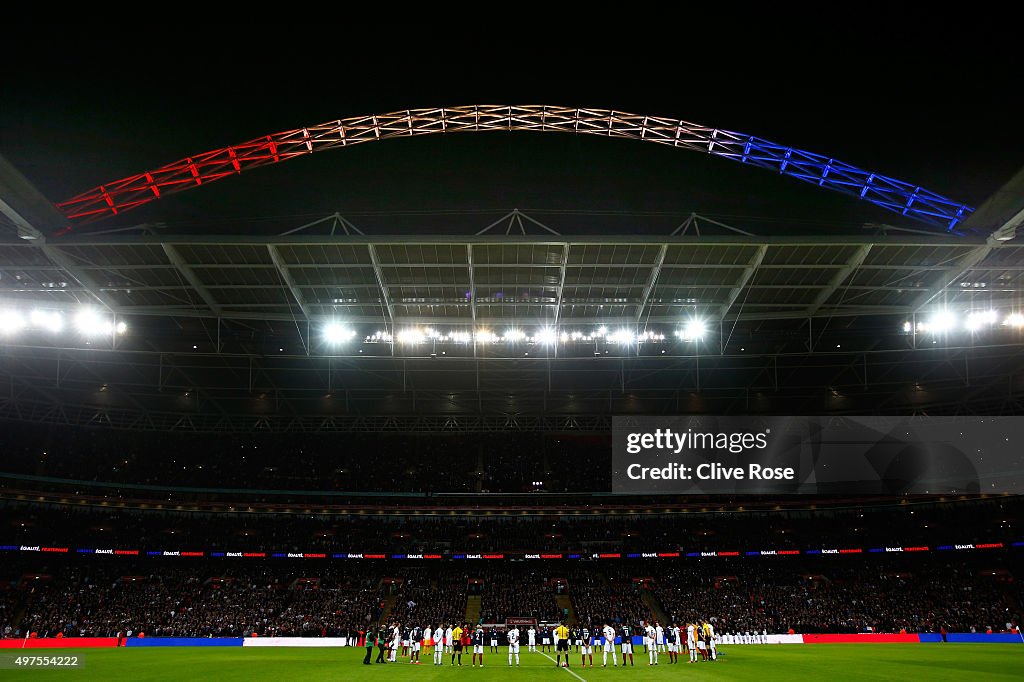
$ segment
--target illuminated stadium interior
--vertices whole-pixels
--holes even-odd
[[[673,416],[765,417],[803,415],[824,425],[852,417],[1018,417],[1024,398],[1024,265],[1024,169],[982,188],[953,180],[929,190],[897,163],[876,170],[867,151],[855,163],[759,135],[679,120],[686,110],[627,113],[601,102],[594,106],[487,104],[338,112],[260,131],[239,124],[241,143],[201,136],[140,163],[80,160],[66,179],[17,147],[0,162],[0,639],[121,638],[127,628],[156,638],[363,638],[390,623],[475,622],[502,629],[519,617],[537,626],[682,622],[711,616],[725,641],[878,632],[899,637],[1020,632],[1023,541],[1019,471],[1008,471],[1005,490],[915,493],[912,484],[872,494],[648,494],[613,492],[613,419]],[[603,208],[600,187],[567,208],[517,208],[516,182],[548,164],[537,185],[566,170],[550,160],[573,145],[582,181],[602,144],[626,191],[643,198],[644,166],[685,168],[651,193],[685,178],[688,210]],[[390,202],[388,181],[467,178],[478,172],[510,204],[415,194]],[[488,173],[487,144],[511,160],[507,186]],[[346,186],[366,168],[367,184]],[[348,168],[330,176],[326,160]]]

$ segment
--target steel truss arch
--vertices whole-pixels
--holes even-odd
[[[633,139],[700,152],[771,171],[860,199],[911,219],[953,232],[975,209],[913,184],[862,169],[827,156],[798,149],[747,134],[704,126],[680,120],[607,110],[543,105],[469,105],[444,108],[413,109],[375,115],[357,116],[271,134],[242,143],[185,158],[146,172],[109,182],[57,204],[70,223],[61,234],[74,230],[74,226],[118,215],[165,196],[210,183],[252,168],[279,163],[298,156],[379,140],[442,133],[495,131],[563,132]]]

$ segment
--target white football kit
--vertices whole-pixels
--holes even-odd
[[[613,666],[617,666],[617,654],[614,646],[616,635],[615,629],[612,626],[608,625],[604,627],[602,632],[604,641],[603,652],[603,665],[606,666],[609,651],[611,652],[613,660]]]
[[[514,656],[516,665],[519,666],[519,638],[520,634],[518,628],[514,627],[507,632],[509,659],[509,665],[512,666],[513,656]]]
[[[646,631],[646,635],[648,643],[647,651],[649,658],[649,665],[656,665],[658,662],[658,629],[651,625],[648,625]]]

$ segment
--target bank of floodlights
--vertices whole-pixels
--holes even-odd
[[[488,345],[536,345],[548,347],[581,343],[603,343],[625,346],[648,343],[663,343],[667,336],[658,330],[647,330],[640,332],[630,327],[609,328],[603,325],[595,328],[585,329],[561,329],[551,326],[532,328],[515,326],[499,331],[484,327],[472,329],[444,330],[433,327],[408,327],[400,329],[393,334],[382,330],[363,337],[364,343],[396,343],[406,345],[415,345],[429,343],[446,343]],[[703,338],[706,327],[704,321],[695,319],[688,322],[675,335],[687,341]],[[346,341],[354,337],[355,333],[345,328],[328,325],[324,330],[325,339],[332,341]]]
[[[0,337],[10,338],[22,332],[41,332],[50,336],[57,336],[70,334],[87,339],[122,335],[127,332],[127,324],[122,321],[116,321],[113,315],[86,307],[72,311],[38,308],[26,311],[15,307],[0,307]]]
[[[902,332],[909,334],[940,336],[947,336],[962,333],[977,334],[996,329],[1000,327],[1019,330],[1024,328],[1024,314],[1016,312],[1010,313],[1001,313],[993,309],[983,309],[959,313],[949,310],[941,310],[919,320],[905,321],[902,326]]]

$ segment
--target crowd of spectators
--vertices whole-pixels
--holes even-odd
[[[479,592],[482,598],[479,622],[501,622],[510,617],[534,617],[543,623],[563,619],[552,588],[556,582],[570,596],[575,622],[595,626],[605,622],[634,625],[666,616],[668,621],[712,620],[720,633],[846,632],[995,631],[1003,631],[1021,622],[1021,589],[1014,579],[1015,558],[1008,554],[954,561],[947,558],[896,557],[874,558],[720,559],[683,563],[635,560],[593,564],[553,563],[542,567],[560,575],[553,581],[537,567],[501,564],[389,562],[308,565],[265,560],[249,564],[214,559],[180,560],[67,557],[15,557],[0,568],[0,630],[6,638],[35,633],[40,637],[111,636],[128,630],[148,636],[354,636],[382,620],[422,626],[465,622],[468,593]]]
[[[170,433],[153,434],[79,428],[56,428],[12,423],[5,431],[0,472],[86,482],[111,484],[110,490],[129,492],[133,486],[281,491],[416,493],[523,493],[537,490],[570,491],[610,490],[611,469],[610,439],[595,449],[588,439],[547,437],[537,433],[522,433],[498,439],[488,434],[453,434],[441,435],[369,433],[229,436],[206,434]],[[582,479],[573,463],[583,455],[596,465]]]
[[[429,553],[442,552],[597,552],[734,551],[856,547],[919,546],[978,543],[1011,543],[1020,539],[1019,519],[1024,515],[1024,497],[1001,497],[973,501],[892,508],[720,514],[681,513],[667,514],[658,509],[594,514],[595,508],[548,510],[546,515],[514,513],[478,514],[470,507],[462,513],[425,513],[422,509],[404,510],[400,507],[355,509],[343,514],[300,512],[253,513],[245,507],[219,512],[110,506],[0,499],[0,544],[219,551],[288,551]]]
[[[585,571],[578,568],[570,574],[569,589],[575,615],[579,622],[596,626],[606,623],[618,625],[625,623],[636,625],[642,622],[653,620],[653,615],[649,607],[644,601],[642,591],[632,580],[632,574],[635,569],[630,570],[624,567],[617,567],[598,572]]]
[[[747,498],[762,509],[745,512],[742,499],[598,496],[610,489],[610,442],[607,436],[440,434],[251,435],[150,434],[16,424],[5,426],[0,459],[0,628],[7,635],[27,631],[51,635],[111,634],[128,629],[153,635],[326,635],[358,632],[391,608],[389,619],[422,625],[463,621],[469,593],[481,595],[481,620],[497,623],[508,617],[562,618],[549,572],[554,569],[580,623],[638,623],[663,612],[672,619],[715,618],[720,632],[843,631],[1001,628],[1021,613],[1017,551],[1024,496],[1000,496],[950,502],[934,498],[812,506],[771,508],[765,499]],[[181,559],[179,563],[79,555],[77,548],[219,552],[426,553],[560,553],[741,552],[738,559],[553,563],[466,562],[341,564],[328,559],[305,575],[290,562]],[[892,558],[887,554],[844,557],[746,558],[746,550],[897,547],[928,546],[931,552]],[[934,552],[937,544],[1002,543],[1007,549],[965,554]],[[64,558],[22,558],[21,545],[69,548]],[[528,497],[542,491],[558,497]]]
[[[655,570],[653,591],[670,619],[684,622],[714,614],[721,632],[784,632],[791,628],[798,632],[841,633],[874,631],[893,632],[938,631],[940,627],[963,632],[1008,629],[1005,624],[1017,621],[1021,612],[1021,593],[1008,569],[979,568],[988,564],[945,561],[936,559],[892,560],[879,558],[825,566],[803,563],[803,572],[783,564],[731,565],[713,573],[704,569],[678,568]]]
[[[352,636],[381,616],[380,578],[359,576],[354,571],[334,568],[316,570],[314,575],[266,567],[219,567],[208,565],[199,570],[161,566],[159,570],[136,563],[122,566],[95,563],[54,565],[45,570],[27,571],[16,578],[13,593],[20,593],[22,618],[15,623],[13,616],[0,627],[9,637],[32,632],[41,637],[69,636],[113,636],[130,631],[151,636],[205,637],[225,636]]]
[[[556,603],[554,591],[549,573],[541,572],[533,565],[511,565],[508,567],[496,568],[489,571],[483,580],[481,594],[481,618],[483,622],[490,623],[504,622],[508,617],[531,617],[543,622],[553,622],[564,616]]]
[[[469,577],[464,568],[447,564],[440,564],[428,568],[424,567],[403,570],[404,581],[400,585],[392,612],[392,620],[405,624],[415,623],[422,627],[461,623],[465,620]]]

